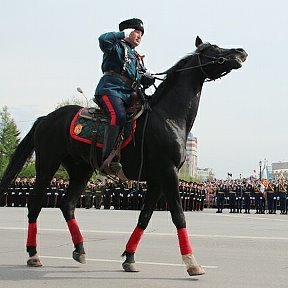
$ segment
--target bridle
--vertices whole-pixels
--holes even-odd
[[[173,72],[181,72],[193,69],[200,68],[200,69],[202,73],[205,77],[206,78],[205,82],[215,81],[215,80],[220,78],[228,74],[231,70],[221,73],[221,75],[219,77],[215,78],[208,75],[205,71],[203,67],[216,64],[223,64],[230,59],[227,58],[222,56],[218,57],[210,56],[200,52],[195,52],[194,55],[197,55],[198,62],[199,64],[195,66],[192,66],[178,69]],[[201,60],[200,56],[206,57],[207,58],[212,60],[208,62],[203,64],[202,62],[201,64]],[[158,73],[152,74],[153,76],[156,75],[166,75],[169,73],[165,72],[161,72],[163,73]],[[163,80],[163,79],[158,77],[154,77],[155,79],[164,81]]]

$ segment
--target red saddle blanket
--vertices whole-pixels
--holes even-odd
[[[103,147],[103,141],[104,137],[105,125],[109,125],[108,121],[100,111],[95,115],[94,114],[93,120],[85,117],[80,116],[82,110],[88,108],[81,108],[76,114],[71,122],[70,127],[70,135],[72,139],[89,144],[91,144],[93,135],[93,131],[96,131],[96,147],[101,148]],[[132,134],[134,133],[136,126],[136,120],[132,121],[128,121],[124,128],[123,141],[121,145],[121,149],[125,148],[133,139]]]

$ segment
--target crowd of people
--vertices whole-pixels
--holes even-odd
[[[217,208],[216,213],[223,213],[224,208],[231,213],[244,213],[249,214],[252,208],[255,214],[276,214],[278,210],[280,214],[287,214],[288,210],[288,182],[284,180],[266,182],[265,186],[256,179],[251,179],[225,180],[217,180],[200,183],[181,180],[179,182],[179,189],[182,207],[184,211],[202,211],[206,208]],[[84,193],[80,197],[77,203],[77,208],[87,208],[125,210],[139,210],[141,209],[147,188],[145,182],[130,181],[125,183],[112,181],[104,178],[103,180],[98,179],[96,182],[89,181]],[[27,207],[29,199],[29,194],[33,191],[35,178],[23,178],[17,177],[6,192],[0,203],[1,206],[14,207]],[[62,199],[65,195],[69,184],[68,180],[53,178],[45,194],[42,207],[59,207]],[[164,196],[158,200],[155,210],[170,210]]]

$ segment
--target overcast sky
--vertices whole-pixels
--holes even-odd
[[[287,128],[288,92],[287,77],[288,55],[288,32],[287,1],[216,0],[196,1],[190,0],[166,1],[149,0],[141,1],[115,0],[105,1],[82,0],[0,0],[0,33],[1,37],[0,70],[0,108],[6,105],[21,132],[22,137],[27,133],[35,119],[54,110],[55,106],[63,100],[78,96],[76,88],[80,86],[88,97],[92,98],[97,84],[101,76],[101,67],[102,54],[98,45],[98,37],[101,33],[118,30],[118,24],[123,20],[134,17],[142,18],[146,31],[137,51],[146,55],[145,64],[152,71],[161,73],[187,54],[195,50],[195,39],[198,34],[204,40],[225,48],[240,47],[245,49],[249,55],[242,68],[229,74],[221,79],[204,85],[198,114],[192,132],[198,139],[198,167],[203,168],[213,168],[217,178],[226,178],[228,172],[232,173],[234,178],[251,176],[254,169],[259,170],[259,160],[267,159],[269,163],[288,160],[287,152],[288,142]]]

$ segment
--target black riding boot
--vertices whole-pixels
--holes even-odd
[[[118,136],[120,131],[120,127],[118,126],[112,126],[110,125],[105,127],[104,138],[102,154],[102,158],[103,162],[104,164],[104,162],[110,154],[114,147]],[[118,158],[115,157],[111,162],[109,167],[112,172],[117,172],[121,169],[122,169],[121,163],[120,163]]]

